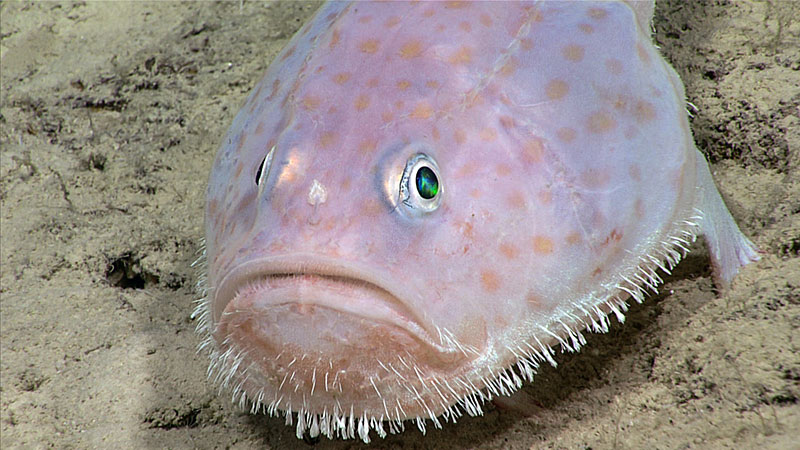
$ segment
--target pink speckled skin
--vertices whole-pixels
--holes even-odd
[[[297,433],[369,437],[370,428],[383,435],[383,420],[393,432],[407,419],[439,421],[456,417],[462,409],[477,414],[484,399],[515,390],[558,345],[573,351],[583,343],[582,330],[605,331],[612,311],[621,321],[629,296],[638,300],[661,281],[655,271],[674,265],[697,234],[706,234],[719,280],[726,284],[743,264],[758,258],[752,244],[739,232],[713,185],[705,160],[695,148],[686,116],[682,83],[651,43],[649,31],[653,2],[445,2],[327,3],[296,35],[271,66],[238,114],[217,156],[209,181],[206,221],[207,295],[198,308],[212,358],[211,372],[245,402],[273,413],[297,412]],[[439,204],[430,211],[402,198],[401,188],[416,189],[403,175],[408,161],[419,153],[438,164]]]

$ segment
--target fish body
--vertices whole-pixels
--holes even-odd
[[[553,364],[554,349],[577,350],[584,342],[582,331],[607,332],[610,315],[622,321],[628,299],[640,301],[661,282],[657,271],[671,269],[698,234],[707,238],[717,280],[728,284],[741,266],[758,258],[756,248],[740,232],[715,189],[705,158],[696,150],[688,123],[682,82],[650,42],[653,2],[530,1],[526,2],[335,2],[325,4],[278,56],[236,117],[216,157],[209,180],[206,210],[206,295],[198,305],[199,327],[212,358],[210,372],[244,404],[295,420],[298,434],[369,438],[371,430],[382,436],[413,419],[424,432],[426,419],[437,426],[464,413],[479,414],[484,400],[516,390],[545,361]]]

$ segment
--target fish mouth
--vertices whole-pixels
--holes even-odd
[[[424,305],[424,297],[410,286],[392,282],[374,271],[354,264],[305,255],[248,261],[232,269],[222,280],[210,303],[211,333],[216,349],[212,358],[212,370],[218,369],[224,384],[232,384],[256,405],[315,414],[333,414],[338,417],[355,414],[399,420],[444,412],[469,386],[454,386],[444,393],[436,386],[472,367],[480,354],[479,349],[461,344],[415,309],[414,305]]]
[[[290,309],[296,314],[313,314],[313,310],[325,310],[349,318],[354,322],[384,326],[408,337],[427,347],[429,352],[450,361],[455,353],[464,354],[464,349],[451,344],[441,335],[442,331],[422,314],[414,310],[411,297],[423,298],[408,287],[382,277],[374,271],[355,264],[313,255],[301,254],[248,261],[236,266],[225,275],[214,294],[210,307],[213,325],[225,322],[225,316],[249,310],[254,312],[267,310]]]

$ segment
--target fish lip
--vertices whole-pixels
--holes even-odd
[[[356,263],[348,262],[312,254],[294,254],[289,256],[271,257],[247,261],[233,267],[224,275],[218,289],[214,290],[210,307],[213,324],[219,324],[226,307],[236,296],[241,288],[252,282],[273,277],[306,276],[323,278],[329,281],[358,286],[365,290],[374,290],[382,293],[381,298],[386,306],[394,313],[394,317],[389,318],[371,314],[369,310],[357,312],[328,302],[317,302],[311,301],[307,303],[332,309],[348,314],[354,314],[399,327],[441,353],[452,353],[457,349],[443,345],[439,328],[423,316],[415,312],[400,293],[409,290],[378,276],[375,272]],[[291,302],[275,302],[274,306],[284,305]]]

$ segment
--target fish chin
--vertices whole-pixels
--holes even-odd
[[[472,389],[464,386],[447,387],[438,380],[452,380],[472,368],[479,352],[466,349],[443,335],[443,331],[415,314],[409,304],[395,293],[397,289],[383,287],[377,277],[355,268],[313,263],[269,262],[243,264],[224,279],[213,303],[214,326],[210,330],[217,345],[211,368],[223,384],[230,385],[252,404],[254,410],[263,407],[273,414],[278,411],[287,414],[294,412],[315,418],[330,420],[352,417],[398,422],[419,417],[435,417],[445,412]],[[345,428],[329,425],[328,430],[343,432]]]

